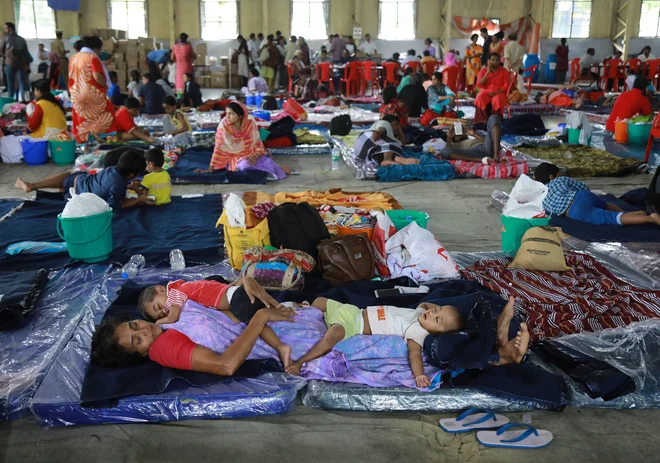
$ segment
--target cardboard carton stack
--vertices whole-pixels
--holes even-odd
[[[194,49],[197,56],[197,58],[194,64],[196,65],[203,66],[207,65],[207,61],[208,49],[206,43],[198,43],[194,45]]]

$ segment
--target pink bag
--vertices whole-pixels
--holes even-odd
[[[385,213],[377,211],[371,211],[372,216],[376,216],[377,222],[372,235],[371,240],[373,247],[376,267],[378,274],[382,277],[387,277],[391,276],[387,263],[386,243],[389,238],[397,232],[397,231],[388,215]]]

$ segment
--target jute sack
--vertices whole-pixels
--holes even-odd
[[[562,240],[565,236],[560,228],[550,227],[533,227],[526,232],[523,236],[520,247],[513,261],[508,268],[515,268],[531,270],[548,271],[566,271],[571,269],[566,264],[565,256],[562,245]]]

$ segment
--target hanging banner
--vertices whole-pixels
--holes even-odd
[[[533,23],[529,17],[520,18],[510,23],[502,24],[496,24],[488,19],[478,19],[459,16],[454,16],[452,20],[453,27],[462,35],[469,38],[474,32],[478,33],[481,28],[485,28],[492,34],[501,31],[505,33],[505,38],[511,33],[515,32],[518,36],[518,40],[528,54],[539,54],[540,23]]]
[[[48,6],[54,10],[67,11],[80,11],[80,0],[48,0]]]

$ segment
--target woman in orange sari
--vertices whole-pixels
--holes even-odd
[[[466,84],[470,90],[473,88],[476,82],[477,76],[482,66],[481,62],[481,58],[484,52],[483,46],[476,44],[479,38],[479,34],[473,34],[471,38],[472,43],[466,48],[465,56],[466,72]]]
[[[71,97],[72,109],[73,135],[80,144],[87,141],[89,135],[112,133],[116,131],[114,120],[114,106],[107,97],[109,79],[105,68],[98,56],[103,45],[100,38],[93,36],[83,38],[84,44],[82,49],[71,58],[69,65],[69,92]]]
[[[486,122],[491,114],[497,114],[503,117],[503,111],[507,103],[507,97],[506,93],[508,89],[510,81],[509,72],[501,66],[501,56],[497,53],[492,53],[489,57],[488,63],[486,67],[481,69],[477,78],[477,86],[479,89],[474,105],[476,110],[474,120],[474,124],[479,123]]]
[[[225,117],[221,120],[216,133],[214,150],[208,170],[197,170],[197,172],[208,173],[224,169],[234,172],[248,170],[262,171],[269,174],[269,179],[276,180],[285,178],[287,174],[292,174],[293,170],[285,166],[280,166],[269,157],[260,137],[259,130],[253,120],[248,117],[249,112],[243,104],[237,101],[233,101],[227,104]]]

